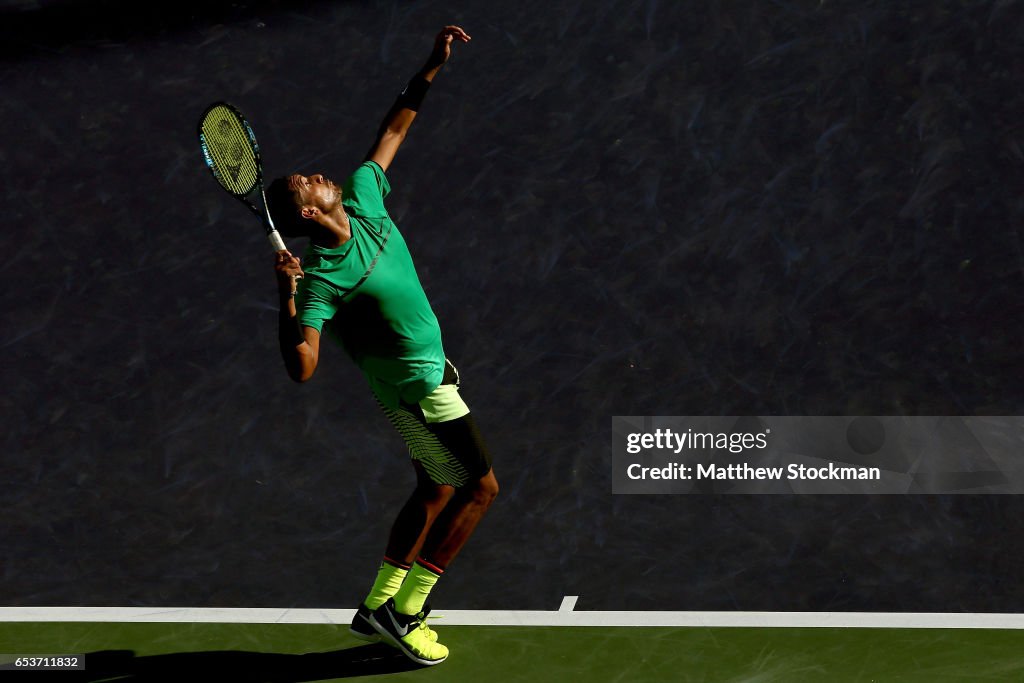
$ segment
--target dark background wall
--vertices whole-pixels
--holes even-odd
[[[1024,11],[1013,2],[670,2],[621,0],[494,3],[466,2],[184,2],[160,8],[121,2],[6,2],[0,5],[0,190],[3,194],[2,450],[0,604],[354,607],[369,585],[393,512],[412,484],[403,449],[340,349],[326,348],[316,380],[300,387],[287,380],[278,357],[272,255],[253,217],[217,187],[201,163],[194,124],[207,103],[227,98],[252,118],[270,174],[319,170],[340,179],[360,161],[392,99],[425,58],[438,28],[459,22],[473,37],[444,68],[391,172],[390,212],[406,234],[472,405],[493,449],[503,492],[491,515],[438,589],[436,602],[450,608],[554,609],[563,594],[581,594],[579,609],[1022,611],[1020,556],[1024,506],[1016,496],[611,496],[611,415],[1021,415],[1022,219]]]

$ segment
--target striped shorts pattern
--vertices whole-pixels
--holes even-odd
[[[412,459],[420,463],[433,483],[460,488],[485,476],[491,469],[491,455],[468,407],[459,394],[460,376],[454,365],[446,359],[442,384],[416,405],[401,403],[398,409],[389,408],[378,400],[378,404],[407,444]]]
[[[396,410],[386,407],[378,401],[382,409],[408,446],[412,459],[419,462],[434,483],[450,485],[457,488],[461,487],[468,483],[470,474],[465,466],[434,433],[430,431],[424,421],[411,411],[403,406]]]

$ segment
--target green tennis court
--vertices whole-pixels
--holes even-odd
[[[323,681],[379,678],[388,681],[757,681],[1003,681],[1024,679],[1024,633],[1018,630],[922,629],[575,627],[497,627],[439,626],[453,653],[446,663],[427,669],[416,669],[387,645],[364,644],[352,638],[343,625],[271,624],[61,623],[0,623],[0,640],[6,653],[85,653],[87,671],[54,674],[54,680],[184,680],[194,676],[223,681]]]

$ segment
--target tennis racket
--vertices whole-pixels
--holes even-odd
[[[213,176],[225,190],[243,202],[263,222],[267,236],[275,251],[286,250],[285,245],[270,216],[265,197],[260,151],[254,132],[244,116],[233,106],[224,102],[218,102],[209,106],[201,117],[198,128],[199,140],[204,159]]]

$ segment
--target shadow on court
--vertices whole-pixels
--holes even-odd
[[[377,643],[328,652],[293,654],[235,651],[187,652],[137,657],[132,650],[98,651],[85,655],[85,669],[78,678],[61,679],[83,681],[181,681],[193,676],[211,675],[221,679],[242,683],[252,681],[280,683],[314,681],[404,672],[420,668],[392,647],[382,643]]]

